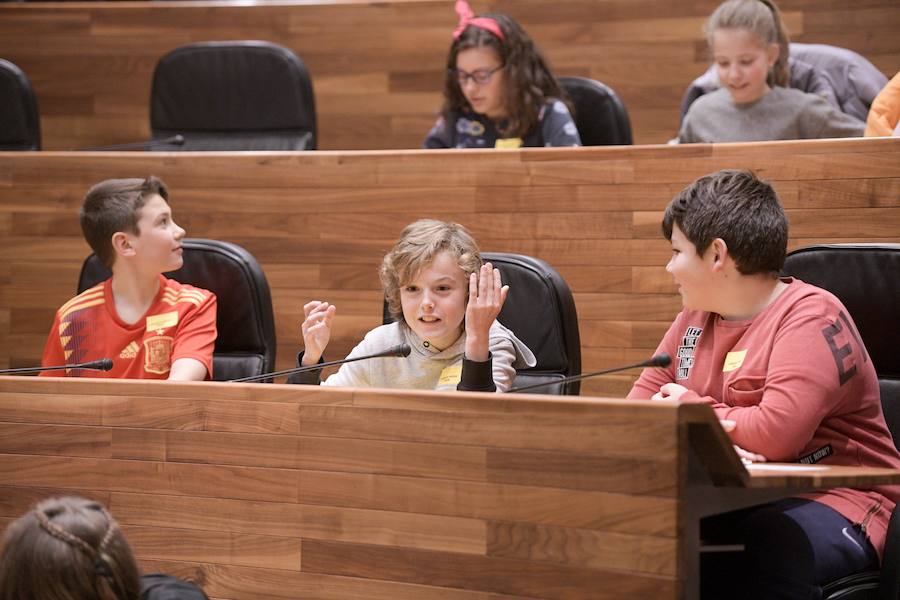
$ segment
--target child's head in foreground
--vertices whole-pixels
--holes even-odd
[[[130,254],[138,247],[142,248],[144,257],[159,263],[160,273],[181,267],[180,241],[185,232],[173,222],[168,202],[169,194],[167,186],[158,178],[152,175],[144,179],[109,179],[92,186],[86,195],[80,213],[80,222],[85,239],[105,266],[112,268],[120,253]]]
[[[30,511],[9,525],[4,535],[0,559],[0,600],[137,600],[140,592],[139,570],[129,546],[117,524],[101,504],[79,497],[61,497],[41,501]]]
[[[563,98],[564,94],[540,51],[526,32],[513,18],[500,14],[472,15],[467,3],[456,2],[461,24],[454,33],[454,40],[448,54],[444,92],[445,100],[443,113],[448,122],[450,111],[472,111],[489,117],[501,126],[501,132],[509,137],[522,137],[536,125],[541,106],[550,98]]]
[[[430,219],[423,219],[408,225],[393,248],[385,256],[379,271],[391,317],[404,321],[419,337],[441,348],[451,345],[463,331],[467,303],[469,295],[469,274],[478,272],[483,262],[476,242],[462,225]]]
[[[734,263],[737,276],[759,276],[776,279],[783,266],[787,249],[788,222],[774,189],[767,183],[760,180],[751,172],[743,170],[723,170],[702,177],[690,184],[668,203],[662,223],[662,233],[672,244],[673,256],[666,268],[681,285],[685,306],[691,308],[702,300],[699,296],[692,301],[687,293],[693,288],[692,284],[711,279],[709,265],[723,249]]]
[[[754,102],[769,92],[772,86],[788,87],[789,83],[789,40],[777,6],[769,0],[727,0],[715,10],[706,23],[705,31],[721,85],[728,90],[734,102],[740,104]]]

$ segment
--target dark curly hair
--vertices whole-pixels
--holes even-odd
[[[568,97],[551,71],[545,58],[529,36],[513,18],[500,14],[487,14],[478,16],[493,19],[499,26],[505,37],[503,41],[491,32],[476,26],[468,26],[452,44],[448,55],[442,112],[445,122],[452,122],[452,113],[456,111],[469,113],[474,112],[465,97],[453,72],[456,67],[457,56],[463,50],[486,47],[491,48],[496,52],[504,68],[505,84],[503,91],[503,102],[507,110],[507,118],[497,126],[501,134],[507,137],[524,137],[536,127],[540,110],[549,98],[561,99],[572,110]]]

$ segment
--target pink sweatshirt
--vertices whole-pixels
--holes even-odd
[[[689,388],[680,401],[710,404],[719,418],[733,420],[737,425],[730,435],[735,444],[775,461],[900,468],[900,457],[884,421],[876,372],[847,309],[831,293],[793,278],[785,278],[788,287],[773,303],[749,321],[727,321],[716,314],[685,309],[676,317],[656,351],[670,353],[674,362],[666,369],[645,369],[627,397],[650,398],[663,384],[673,382]],[[900,501],[900,486],[883,486],[867,490],[840,488],[804,495],[833,508],[855,524],[864,523],[869,539],[881,557],[888,523],[896,502]]]

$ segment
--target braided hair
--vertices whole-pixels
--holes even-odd
[[[3,548],[0,554],[0,600],[138,600],[140,591],[139,571],[131,550],[116,522],[100,503],[77,497],[62,497],[42,501],[32,510],[9,526],[3,540]]]

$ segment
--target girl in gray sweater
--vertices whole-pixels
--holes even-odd
[[[394,248],[383,259],[380,274],[393,323],[375,328],[353,349],[348,358],[375,353],[405,342],[412,348],[406,358],[378,358],[345,364],[321,385],[339,386],[482,391],[504,391],[512,387],[517,369],[536,365],[534,355],[513,333],[495,320],[509,292],[509,287],[502,284],[499,270],[482,261],[477,245],[467,230],[459,224],[425,219],[406,226]],[[305,348],[297,359],[301,366],[318,364],[329,341],[336,306],[315,299],[304,306],[305,319],[300,327]],[[311,371],[288,378],[290,383],[319,383],[320,371]]]
[[[678,138],[681,143],[703,142],[707,143],[843,137],[860,137],[866,124],[828,103],[824,98],[789,87],[788,40],[778,9],[771,0],[729,0],[717,8],[705,25],[721,88],[696,100],[685,116]]]

